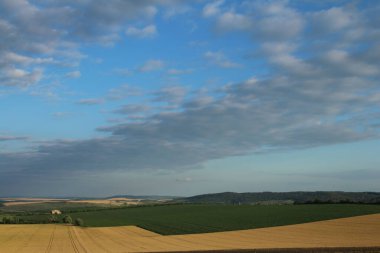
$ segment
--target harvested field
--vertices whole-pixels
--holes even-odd
[[[120,206],[123,205],[138,205],[142,203],[140,199],[120,198],[111,198],[107,199],[101,199],[77,200],[70,200],[66,202],[73,203],[86,203],[102,205]]]
[[[43,198],[1,198],[0,200],[4,201],[3,204],[5,206],[9,206],[26,205],[42,203],[49,203],[60,202],[68,200],[69,199],[61,199]]]
[[[46,203],[58,203],[62,202],[69,203],[86,203],[91,204],[112,206],[131,205],[137,205],[142,203],[140,199],[120,198],[98,199],[88,199],[78,200],[62,199],[40,198],[2,198],[0,200],[4,201],[3,204],[5,206],[28,205]]]
[[[196,252],[285,252],[380,252],[380,214],[369,215],[294,225],[257,229],[199,234],[164,236],[133,226],[93,228],[85,228],[61,225],[0,225],[0,252],[92,252],[179,252],[183,251]]]

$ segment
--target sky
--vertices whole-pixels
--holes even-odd
[[[0,0],[0,196],[107,196],[117,194],[187,196],[211,192],[298,191],[330,190],[353,191],[380,191],[380,82],[380,1],[300,1],[253,1],[97,0]]]

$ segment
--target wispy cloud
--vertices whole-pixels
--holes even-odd
[[[106,99],[111,100],[119,100],[124,99],[130,97],[139,96],[143,94],[142,90],[140,89],[127,84],[125,84],[111,89],[109,90],[106,96]]]
[[[4,135],[0,135],[0,142],[9,141],[19,141],[28,140],[29,138],[25,136],[14,136]]]
[[[69,116],[73,114],[74,113],[68,112],[55,112],[51,114],[53,115],[52,116],[56,118],[64,118]]]
[[[211,63],[217,66],[224,68],[234,68],[241,67],[241,65],[228,59],[222,52],[215,52],[209,51],[204,54],[205,59],[206,59]]]
[[[79,71],[74,71],[70,72],[66,73],[66,74],[65,76],[69,78],[77,78],[81,77],[81,72]]]
[[[172,69],[168,69],[167,73],[171,75],[176,75],[189,74],[193,72],[195,70],[191,69],[182,69],[170,68]]]
[[[204,17],[211,17],[217,15],[221,12],[220,7],[224,2],[223,0],[219,0],[211,3],[206,4],[203,9],[202,13]]]
[[[165,65],[164,61],[155,59],[151,59],[151,60],[146,61],[143,65],[138,68],[138,71],[143,72],[148,72],[157,71],[163,69]]]
[[[88,98],[86,99],[82,99],[77,102],[77,104],[84,105],[98,105],[104,103],[104,99],[102,98]]]
[[[155,25],[150,25],[140,28],[134,27],[132,26],[127,28],[126,33],[125,31],[126,35],[131,36],[142,38],[151,38],[157,35],[157,30]]]

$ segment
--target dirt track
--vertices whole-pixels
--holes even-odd
[[[133,226],[98,228],[84,228],[61,225],[0,225],[0,252],[4,253],[11,252],[60,252],[64,253],[77,252],[85,252],[89,253],[104,252],[177,252],[182,251],[197,252],[255,252],[259,253],[286,252],[298,252],[302,253],[321,252],[380,252],[380,214],[363,216],[287,226],[226,232],[186,235],[164,236]]]

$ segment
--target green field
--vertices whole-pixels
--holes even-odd
[[[316,205],[271,205],[267,206],[251,205],[244,205],[240,206],[232,205],[174,205],[111,209],[107,210],[69,213],[73,219],[79,217],[83,219],[86,226],[96,227],[109,226],[135,225],[164,235],[212,232],[265,227],[294,224],[315,221],[368,214],[375,213],[380,213],[380,205],[329,204],[324,204]],[[26,220],[31,219],[46,219],[49,215],[34,215],[21,217]]]
[[[105,226],[136,225],[161,234],[179,234],[196,233],[245,229],[292,224],[351,216],[380,212],[380,206],[360,205],[300,205],[278,206],[264,206],[202,205],[179,205],[173,206],[144,207],[95,212],[79,213],[74,214],[73,217],[80,217],[85,220],[86,226]]]

